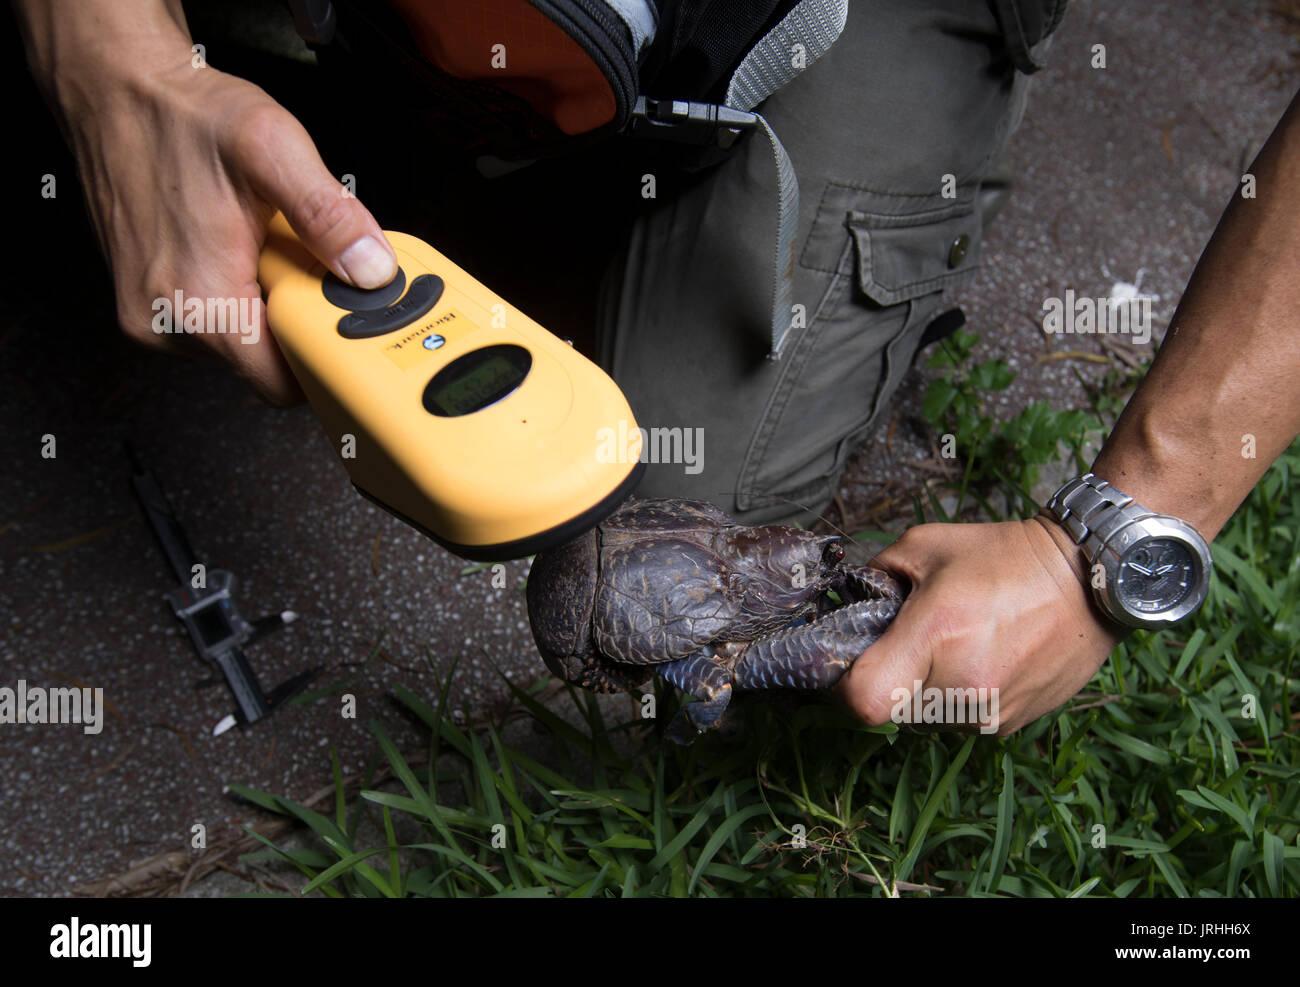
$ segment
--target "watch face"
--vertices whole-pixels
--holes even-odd
[[[1157,537],[1142,541],[1128,551],[1121,561],[1116,579],[1117,594],[1122,606],[1137,614],[1156,614],[1172,609],[1186,598],[1198,581],[1198,562],[1190,547],[1176,539]]]

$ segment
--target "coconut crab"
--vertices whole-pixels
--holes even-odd
[[[901,604],[905,591],[893,577],[878,569],[843,564],[841,540],[782,525],[742,526],[711,503],[669,499],[630,501],[587,534],[536,556],[527,584],[528,611],[535,641],[549,669],[560,678],[596,692],[617,692],[640,686],[656,672],[698,700],[682,708],[668,730],[670,739],[682,744],[717,726],[734,690],[830,688],[889,624]],[[835,610],[826,594],[833,589],[847,604]]]

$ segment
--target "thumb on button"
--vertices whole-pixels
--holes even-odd
[[[259,197],[281,211],[297,236],[312,254],[342,280],[358,288],[371,289],[384,286],[395,276],[398,266],[396,256],[373,216],[325,167],[309,134],[291,114],[284,110],[272,125],[256,127],[257,134],[238,145],[242,169]]]

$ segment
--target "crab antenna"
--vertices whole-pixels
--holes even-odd
[[[823,514],[817,513],[807,506],[797,501],[777,495],[777,499],[811,513],[846,540],[853,541],[853,536],[832,522]]]

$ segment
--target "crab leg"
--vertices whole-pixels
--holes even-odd
[[[875,599],[848,605],[805,625],[788,628],[758,639],[748,648],[734,669],[735,688],[744,690],[776,688],[821,689],[834,685],[853,663],[884,631],[896,614],[900,603],[895,599]]]
[[[892,601],[900,606],[906,594],[904,587],[895,576],[883,570],[867,566],[842,566],[832,586],[845,598],[852,601],[863,601],[881,599]]]
[[[658,670],[666,680],[683,691],[695,697],[697,701],[682,707],[669,725],[668,738],[679,744],[688,744],[701,733],[714,727],[729,704],[732,692],[732,673],[728,666],[708,651],[700,651],[695,654],[668,664]]]

